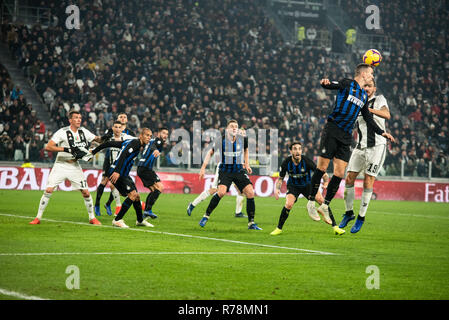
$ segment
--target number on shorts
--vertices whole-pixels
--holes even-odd
[[[86,181],[82,180],[84,181],[81,181],[80,186],[81,184],[81,188],[83,188],[83,189],[87,187],[87,185]]]
[[[378,165],[374,165],[372,162],[371,164],[369,164],[367,171],[372,173],[376,173],[378,169]]]

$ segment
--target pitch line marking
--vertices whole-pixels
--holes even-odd
[[[247,242],[242,241],[210,237],[191,235],[176,233],[143,229],[129,228],[125,230],[127,230],[144,232],[175,236],[216,241],[240,244],[263,247],[280,249],[293,250],[298,251],[318,254],[325,255],[338,255],[340,254],[322,251],[288,247]],[[83,222],[56,220],[43,218],[41,221],[45,221],[59,223],[63,223],[92,226],[91,224]],[[8,214],[0,213],[0,216],[6,216],[25,219],[33,219],[33,217],[27,216],[21,216],[12,214]],[[117,227],[102,225],[97,225],[92,227],[98,227],[117,228]]]
[[[449,216],[442,216],[428,215],[418,214],[399,212],[391,212],[372,210],[368,210],[368,212],[375,213],[390,215],[398,216],[413,217],[423,218],[434,219],[438,219],[449,220]],[[302,206],[298,205],[294,208],[305,209],[306,209],[306,206]],[[264,206],[269,206],[278,207],[278,205],[272,204],[264,204]]]
[[[47,299],[35,296],[30,296],[17,292],[7,290],[0,288],[0,294],[8,296],[12,296],[18,298],[28,300],[50,300],[48,299]]]
[[[0,253],[0,256],[51,256],[74,255],[294,255],[309,254],[313,255],[319,253],[301,252],[158,252],[153,252],[46,252],[24,253]]]

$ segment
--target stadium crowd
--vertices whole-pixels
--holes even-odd
[[[43,150],[45,137],[52,132],[47,131],[44,123],[36,117],[36,112],[27,101],[21,89],[12,82],[9,73],[1,63],[0,65],[0,160],[7,161],[18,161],[27,160],[35,162],[38,161],[51,161],[53,155],[48,153]]]
[[[47,106],[53,121],[60,127],[66,125],[66,113],[73,105],[83,113],[84,126],[100,136],[120,111],[129,115],[129,127],[135,131],[144,126],[156,129],[165,125],[171,129],[182,128],[192,131],[192,120],[200,120],[203,130],[223,127],[227,120],[235,117],[244,128],[275,128],[279,130],[280,159],[287,154],[290,140],[302,140],[307,155],[315,159],[320,132],[333,103],[333,93],[324,91],[319,85],[319,79],[324,76],[334,79],[352,75],[348,63],[336,63],[324,48],[302,48],[285,45],[278,31],[254,1],[246,0],[205,1],[175,0],[128,1],[110,0],[80,1],[81,30],[68,30],[65,25],[65,9],[69,2],[50,0],[42,4],[52,9],[51,27],[47,28],[9,25],[1,30],[11,52]],[[427,37],[427,32],[447,30],[447,9],[416,7],[413,15],[401,16],[402,8],[394,3],[384,3],[385,9],[389,14],[383,18],[383,30],[396,40],[389,56],[377,71],[378,86],[395,112],[387,125],[399,142],[390,146],[385,167],[385,175],[400,175],[401,158],[406,161],[405,175],[428,176],[428,161],[432,160],[432,176],[449,176],[449,164],[445,151],[448,145],[448,71],[447,34],[436,33],[437,37]],[[18,136],[33,138],[36,130],[30,121]],[[1,123],[12,128],[14,119],[8,120],[3,111]],[[2,108],[8,103],[25,98],[12,99],[12,90],[9,98],[3,97]],[[354,6],[355,15],[364,16],[363,6]],[[12,144],[12,155],[20,144],[3,143],[7,148]],[[15,141],[17,134],[7,132],[10,141]],[[41,133],[42,143],[51,135]],[[413,7],[414,0],[404,6]],[[41,152],[40,159],[49,159]],[[350,3],[354,0],[341,0]]]

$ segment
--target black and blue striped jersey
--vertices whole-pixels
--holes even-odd
[[[292,156],[287,157],[282,163],[280,169],[279,177],[283,180],[286,174],[288,173],[289,177],[287,182],[287,186],[292,185],[296,187],[304,187],[311,183],[311,177],[316,167],[315,163],[307,157],[303,155],[300,160],[298,164],[293,161]]]
[[[118,153],[119,155],[121,145],[118,148],[114,147],[107,148],[105,155],[105,161],[109,161],[107,162],[112,163],[117,159]],[[121,134],[119,142],[124,141],[130,139],[136,139],[136,137],[126,134],[124,129],[124,131]],[[109,141],[117,141],[113,136]]]
[[[157,157],[154,156],[154,151],[157,150],[161,153],[163,151],[164,141],[157,137],[150,140],[150,141],[145,147],[142,153],[142,156],[138,163],[138,167],[145,167],[152,170]]]
[[[335,123],[340,128],[346,132],[351,134],[358,116],[361,111],[363,117],[367,122],[372,124],[374,122],[372,114],[368,111],[368,94],[355,80],[346,78],[339,81],[331,81],[331,84],[327,85],[322,85],[323,88],[333,90],[338,90],[338,92],[332,113],[327,117],[328,121]],[[384,131],[375,124],[373,126],[377,134],[382,134]]]
[[[222,137],[220,149],[221,159],[219,167],[219,172],[226,172],[230,173],[234,172],[243,172],[244,156],[244,152],[248,147],[248,138],[240,135],[236,135],[234,141],[227,139],[226,134]]]
[[[92,151],[92,154],[95,154],[101,150],[105,148],[120,148],[120,151],[116,159],[111,166],[108,173],[109,177],[113,172],[118,172],[122,176],[128,176],[131,169],[134,163],[135,158],[139,155],[142,145],[140,139],[131,139],[123,141],[111,141],[103,143]]]

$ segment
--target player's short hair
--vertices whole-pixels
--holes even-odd
[[[372,66],[368,64],[362,63],[358,65],[357,66],[355,69],[355,76],[358,76],[363,71],[369,68],[370,68],[374,70]]]
[[[68,118],[71,119],[73,118],[71,117],[75,114],[82,114],[77,110],[73,109],[69,111]]]
[[[168,127],[162,127],[158,129],[158,132],[160,132],[164,130],[169,131]]]
[[[128,118],[127,114],[124,112],[120,112],[117,116],[117,120],[120,116],[121,115],[125,115],[126,117],[127,118]]]
[[[150,128],[146,127],[142,128],[142,130],[140,134],[143,135],[146,131],[150,131],[148,132],[152,133],[152,130]]]
[[[235,123],[238,124],[238,121],[234,119],[232,119],[228,121],[226,127],[228,127],[231,123]]]
[[[299,144],[302,148],[302,143],[298,141],[294,141],[290,143],[289,146],[289,150],[292,150],[293,146]]]

